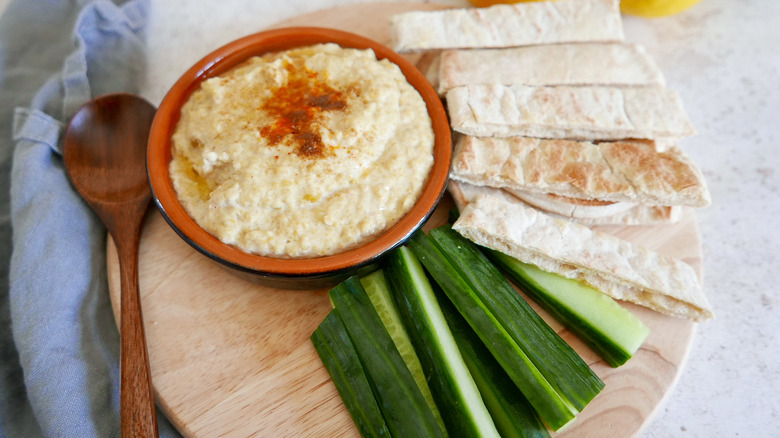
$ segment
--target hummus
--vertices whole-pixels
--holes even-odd
[[[333,43],[294,49],[253,58],[225,74],[204,81],[184,105],[172,139],[173,149],[170,173],[177,195],[190,216],[203,228],[222,241],[248,252],[274,257],[300,258],[333,255],[360,244],[395,224],[416,203],[433,163],[434,136],[425,103],[394,63],[376,59],[373,51],[343,48]]]

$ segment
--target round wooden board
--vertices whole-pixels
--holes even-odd
[[[359,436],[308,337],[331,309],[326,290],[290,291],[265,288],[238,278],[191,248],[170,229],[157,211],[150,211],[144,227],[139,257],[140,289],[157,404],[183,435],[193,437],[231,436],[316,437]],[[681,319],[667,317],[638,306],[624,304],[653,330],[639,352],[626,364],[616,370],[608,366],[543,311],[533,306],[584,358],[606,383],[606,387],[566,431],[553,435],[564,437],[629,437],[639,434],[676,381],[694,336],[695,324]],[[299,16],[276,26],[328,26],[353,32],[390,44],[388,21],[389,15],[410,10],[441,8],[432,4],[381,3],[352,5]],[[651,227],[605,227],[601,229],[670,256],[681,258],[701,273],[701,246],[695,215],[689,210],[678,225]],[[109,238],[107,256],[109,284],[114,312],[118,318],[119,288],[118,261],[113,243]],[[428,226],[444,223],[449,205],[440,206]],[[409,60],[424,63],[417,55]]]

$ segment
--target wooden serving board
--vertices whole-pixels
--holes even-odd
[[[157,404],[183,435],[191,437],[239,437],[258,436],[281,437],[343,437],[359,435],[308,337],[331,309],[326,290],[290,291],[262,287],[238,278],[197,252],[175,234],[157,211],[150,211],[143,230],[139,257],[140,289]],[[628,437],[637,435],[648,422],[678,377],[695,333],[695,323],[662,315],[638,306],[625,304],[653,330],[640,351],[626,365],[614,370],[537,306],[533,306],[584,358],[606,383],[606,387],[567,430],[555,435],[562,437]],[[387,16],[408,10],[441,8],[431,4],[378,3],[348,6],[304,15],[278,24],[278,26],[328,26],[353,32],[390,44]],[[693,211],[687,211],[679,225],[651,227],[600,227],[606,231],[690,263],[701,274],[701,252],[698,228]],[[115,315],[118,319],[119,287],[118,263],[113,243],[109,238],[107,256],[109,284]],[[441,205],[428,225],[445,223],[448,205]],[[412,56],[411,61],[425,63],[425,59]]]

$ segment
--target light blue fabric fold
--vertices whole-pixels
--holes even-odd
[[[105,257],[105,228],[68,182],[61,155],[62,137],[69,118],[89,99],[108,92],[135,92],[144,70],[143,32],[150,0],[131,0],[117,4],[104,0],[80,1],[14,0],[0,19],[0,249],[0,437],[111,437],[120,435],[119,404],[119,337],[112,313],[107,287]],[[158,415],[161,436],[179,436],[163,416]]]

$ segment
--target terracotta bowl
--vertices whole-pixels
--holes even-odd
[[[276,288],[293,289],[328,287],[352,275],[372,269],[383,255],[402,244],[427,221],[442,197],[447,183],[451,154],[451,138],[447,117],[439,97],[424,76],[409,62],[386,46],[358,35],[332,29],[303,27],[297,27],[266,31],[248,36],[223,46],[205,57],[181,76],[162,101],[155,117],[149,139],[147,164],[150,184],[156,205],[170,226],[188,243],[203,254],[234,272],[262,284]],[[252,56],[325,42],[333,42],[345,47],[364,49],[372,48],[379,59],[385,58],[398,65],[410,84],[417,89],[425,101],[431,118],[435,138],[433,167],[419,199],[413,207],[400,221],[377,237],[358,247],[335,255],[303,259],[286,259],[267,257],[248,253],[222,242],[200,227],[187,213],[179,202],[168,171],[171,154],[171,137],[180,116],[180,109],[200,83],[208,78],[222,74]]]

